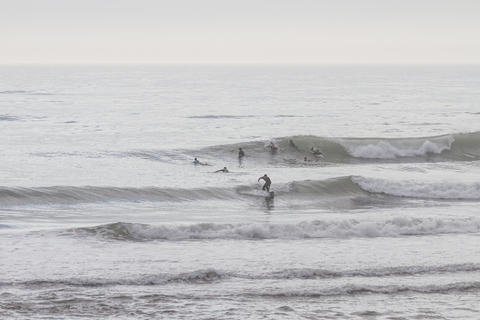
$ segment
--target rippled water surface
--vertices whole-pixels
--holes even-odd
[[[0,68],[0,253],[0,318],[5,319],[69,319],[74,318],[153,319],[479,319],[480,265],[480,68],[472,66],[148,66],[4,66]],[[259,176],[270,175],[274,196],[262,191]],[[238,148],[243,148],[246,157],[238,159]],[[226,166],[230,173],[213,172]],[[195,156],[205,165],[193,165]]]

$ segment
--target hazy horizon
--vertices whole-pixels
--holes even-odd
[[[399,63],[315,63],[307,63],[277,62],[273,63],[265,62],[229,62],[225,63],[221,62],[109,62],[105,61],[102,62],[29,62],[0,63],[0,66],[4,67],[11,66],[95,66],[180,66],[261,66],[312,66],[323,67],[350,66],[354,67],[369,66],[388,66],[393,67],[397,66],[401,67],[410,66],[442,66],[446,67],[451,66],[453,67],[458,66],[472,66],[476,67],[480,66],[480,62],[468,63],[429,63],[425,62]]]
[[[203,1],[183,0],[175,1],[125,0],[97,2],[90,0],[80,2],[55,0],[36,1],[32,0],[21,0],[4,4],[0,13],[0,64],[239,64],[291,64],[318,65],[397,64],[401,65],[438,64],[466,65],[480,64],[480,38],[477,34],[480,24],[477,14],[480,10],[480,2],[472,0],[449,1],[443,0],[406,1],[372,0],[361,1],[343,0],[334,2],[318,0],[280,1],[266,0],[258,3],[252,0],[240,1],[207,0]]]

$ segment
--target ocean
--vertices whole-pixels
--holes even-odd
[[[46,66],[0,66],[0,319],[480,319],[480,66],[424,66],[354,65],[332,66],[286,65],[68,65]],[[274,197],[261,190],[264,173],[271,177]],[[238,159],[238,148],[244,149],[245,157]],[[214,172],[226,166],[230,173]],[[206,165],[193,165],[194,157]]]

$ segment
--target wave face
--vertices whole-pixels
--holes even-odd
[[[402,198],[411,198],[480,201],[480,183],[430,182],[425,182],[414,180],[396,181],[356,176],[347,176],[321,180],[294,181],[284,184],[277,184],[275,191],[277,199],[307,201],[315,201],[319,206],[323,202],[331,204],[331,200],[348,200],[356,200],[360,206],[361,202],[371,200],[371,204],[385,202],[382,196]],[[89,203],[115,201],[135,202],[144,201],[169,201],[173,202],[209,200],[245,201],[264,198],[265,193],[257,189],[255,185],[241,185],[236,187],[228,188],[209,187],[192,189],[145,187],[141,188],[119,187],[104,187],[86,186],[82,187],[64,186],[29,188],[0,188],[0,204],[6,206],[62,204]]]
[[[63,231],[61,235],[94,236],[109,240],[134,241],[141,241],[162,240],[166,241],[199,240],[231,239],[240,240],[285,239],[293,240],[298,239],[333,238],[400,237],[445,234],[457,234],[476,233],[480,232],[480,218],[447,219],[435,218],[399,218],[377,221],[362,221],[353,219],[332,221],[324,221],[318,220],[301,222],[297,224],[225,224],[203,223],[188,225],[163,225],[159,226],[144,224],[119,222],[111,224],[71,229]]]
[[[471,161],[480,159],[480,132],[460,134],[451,134],[439,136],[412,138],[332,138],[313,136],[295,136],[272,139],[278,149],[272,154],[269,147],[270,141],[262,141],[248,142],[230,145],[213,146],[200,150],[213,156],[235,156],[239,147],[243,148],[248,158],[272,162],[282,162],[286,164],[306,164],[303,160],[305,156],[310,160],[307,164],[314,164],[318,162],[344,163],[393,162],[438,161]],[[323,154],[315,156],[312,152],[312,147],[320,150]]]
[[[132,202],[143,201],[182,201],[210,199],[231,199],[235,194],[234,190],[222,188],[184,189],[148,187],[142,188],[116,187],[106,187],[86,186],[82,187],[64,186],[55,186],[51,187],[25,188],[0,188],[0,204],[9,206],[36,204],[40,205],[47,204],[66,204],[85,203],[115,201],[128,201]]]
[[[133,278],[111,279],[80,278],[19,281],[6,282],[0,283],[2,285],[50,286],[59,285],[82,286],[95,287],[117,285],[139,285],[143,286],[158,285],[163,285],[173,283],[184,283],[189,284],[210,283],[227,280],[238,279],[261,280],[284,280],[307,279],[330,279],[346,277],[353,278],[363,277],[366,278],[380,278],[390,276],[415,276],[429,274],[462,273],[469,272],[476,272],[480,271],[480,265],[476,264],[448,264],[450,265],[432,266],[411,266],[342,270],[314,269],[309,268],[287,269],[256,274],[250,273],[235,272],[213,269],[215,268],[202,269],[189,272],[173,273],[164,273],[145,275]]]
[[[358,184],[365,191],[373,193],[381,193],[393,196],[417,198],[455,200],[480,200],[480,182],[465,183],[463,182],[424,182],[416,180],[394,181],[384,179],[380,179],[357,177],[352,177],[352,181]]]
[[[249,163],[267,164],[277,164],[283,166],[320,166],[326,163],[391,163],[463,161],[471,161],[480,160],[480,132],[460,134],[451,134],[439,136],[411,138],[344,138],[309,136],[295,136],[275,138],[270,141],[248,141],[240,143],[225,145],[217,145],[195,150],[178,149],[168,150],[134,150],[118,152],[108,151],[92,153],[68,152],[33,153],[33,155],[45,157],[78,156],[90,158],[108,157],[129,158],[137,158],[159,162],[184,164],[192,161],[195,156],[213,163],[219,159],[230,160],[237,159],[239,147],[243,148]],[[0,121],[16,121],[21,119],[8,115],[0,115]],[[270,146],[271,141],[278,147],[273,154]],[[221,119],[229,116],[223,115],[213,116],[197,116],[200,117],[213,117]],[[322,153],[312,154],[312,148],[317,149]],[[303,161],[306,156],[308,161]]]

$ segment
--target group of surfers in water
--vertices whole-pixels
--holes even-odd
[[[271,180],[266,173],[259,178],[258,181],[263,180],[265,182],[262,188],[265,191],[270,192]],[[323,158],[323,154],[317,147],[311,147],[310,152],[315,156],[316,160],[314,161],[318,161],[318,158]],[[278,147],[272,142],[268,146],[268,147],[273,155],[278,151]],[[244,150],[240,147],[238,150],[238,155],[239,161],[242,161],[245,156]],[[201,162],[195,157],[193,161],[193,165],[210,165],[207,163]],[[229,173],[228,167],[222,167],[224,168],[214,171],[214,173]],[[298,147],[294,143],[290,138],[289,145],[295,149],[295,150],[299,151]],[[304,156],[304,162],[308,162],[313,161]]]

